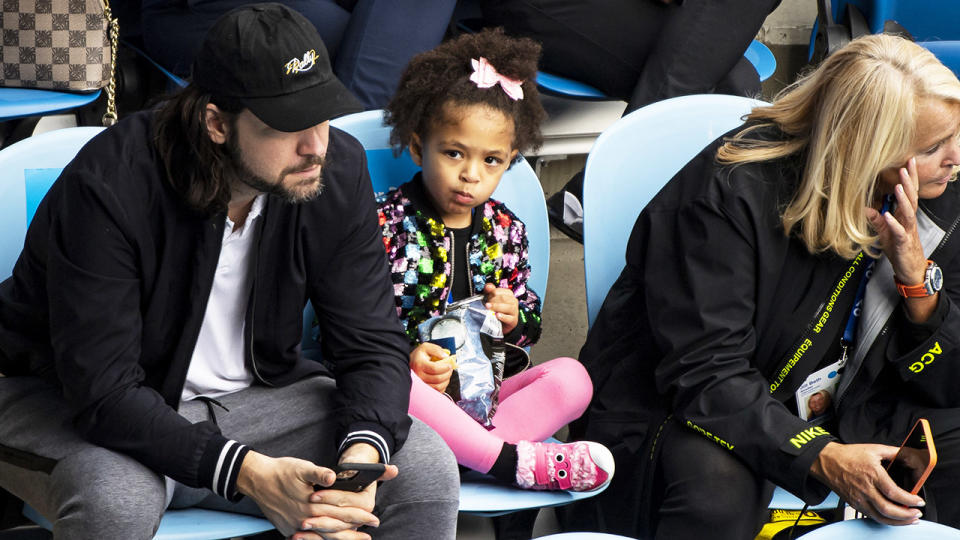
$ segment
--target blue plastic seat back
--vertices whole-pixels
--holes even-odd
[[[527,230],[531,271],[529,286],[543,299],[546,294],[547,280],[549,268],[549,225],[543,192],[536,174],[524,159],[513,165],[503,176],[492,197],[502,202],[524,222]],[[383,125],[383,113],[379,109],[338,118],[332,124],[356,137],[366,150],[369,171],[375,192],[379,195],[410,180],[418,169],[406,151],[399,158],[394,158],[389,143],[389,128]]]
[[[537,84],[540,89],[547,93],[564,97],[592,100],[605,100],[610,99],[606,94],[591,86],[578,81],[542,71],[537,71]]]
[[[562,97],[590,100],[607,100],[611,98],[599,90],[587,84],[572,79],[541,71],[537,71],[537,86],[546,93]],[[757,71],[761,81],[768,79],[775,71],[777,63],[775,57],[768,47],[759,41],[753,40],[744,53],[744,57],[752,64]]]
[[[744,53],[744,57],[752,64],[757,71],[761,82],[767,80],[775,72],[777,64],[775,57],[768,47],[759,41],[753,40]]]
[[[960,12],[957,8],[956,0],[834,0],[834,12],[835,20],[847,4],[852,4],[859,8],[866,18],[872,33],[882,33],[886,20],[892,20],[897,22],[909,31],[915,40],[920,41],[955,40],[960,39]]]
[[[960,78],[960,40],[952,40],[950,41],[931,41],[919,42],[918,44],[928,49],[947,67],[956,74]]]
[[[917,42],[935,54],[939,60],[960,77],[960,11],[956,7],[956,0],[833,0],[831,6],[834,20],[840,23],[847,24],[845,11],[848,4],[857,7],[866,19],[871,33],[882,33],[887,20],[895,21],[907,29]],[[815,37],[819,23],[815,21],[807,57],[812,58]]]
[[[63,129],[39,134],[20,141],[0,151],[0,232],[0,280],[6,279],[12,272],[13,267],[22,250],[27,228],[40,202],[62,170],[84,144],[103,129],[98,127],[80,127]]]
[[[871,540],[960,540],[960,531],[944,525],[922,520],[910,526],[892,526],[880,524],[870,519],[858,519],[837,522],[821,527],[803,535],[803,540],[845,540],[869,538]]]
[[[77,108],[90,104],[100,96],[101,90],[88,93],[61,92],[48,90],[0,87],[0,121],[9,120],[24,117],[46,115]]]
[[[755,107],[764,106],[765,102],[734,96],[710,94],[685,96],[657,102],[623,117],[599,136],[589,154],[585,171],[583,202],[584,216],[584,257],[588,318],[592,326],[607,293],[625,265],[625,247],[635,221],[644,206],[681,168],[705,146],[721,135],[742,123],[742,118]]]

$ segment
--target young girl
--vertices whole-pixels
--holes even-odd
[[[434,428],[452,448],[460,464],[524,488],[583,491],[597,490],[609,482],[614,470],[613,457],[603,445],[591,442],[552,444],[540,442],[583,413],[592,395],[592,383],[580,363],[570,358],[555,359],[532,368],[522,347],[535,343],[540,334],[540,298],[526,286],[530,272],[524,224],[500,202],[490,199],[502,176],[518,156],[518,149],[539,146],[542,139],[539,124],[545,116],[534,82],[540,47],[532,40],[507,38],[502,32],[489,30],[459,37],[412,59],[400,81],[397,92],[387,108],[386,123],[392,127],[391,142],[398,150],[407,148],[422,172],[389,194],[380,207],[380,218],[393,279],[398,312],[411,340],[410,367],[414,373],[409,412]],[[431,343],[417,344],[417,325],[441,313],[446,303],[477,294],[485,294],[487,308],[497,313],[509,348],[499,404],[489,432],[444,394],[454,368],[447,351]]]

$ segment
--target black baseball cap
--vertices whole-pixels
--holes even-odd
[[[362,105],[333,74],[326,47],[312,23],[297,11],[277,3],[264,3],[244,6],[230,11],[219,18],[208,32],[194,61],[191,80],[201,88],[215,95],[239,99],[259,119],[276,130],[290,132],[303,130],[335,117],[364,110]]]

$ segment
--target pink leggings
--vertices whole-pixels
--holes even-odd
[[[493,466],[505,442],[514,443],[520,440],[539,441],[551,436],[559,429],[582,414],[590,402],[593,390],[590,378],[583,366],[575,359],[562,357],[538,365],[503,381],[499,404],[493,419],[494,428],[489,431],[470,417],[444,394],[436,391],[411,372],[412,384],[409,413],[426,423],[438,433],[452,450],[461,465],[485,473]]]

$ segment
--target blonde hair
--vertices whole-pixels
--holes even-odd
[[[852,258],[862,250],[872,254],[876,239],[867,219],[865,208],[872,204],[880,170],[904,164],[915,141],[918,111],[923,100],[931,98],[960,105],[960,81],[927,50],[905,39],[887,35],[870,35],[855,40],[825,60],[819,67],[784,90],[770,106],[755,109],[746,117],[749,126],[727,140],[716,155],[721,164],[738,164],[771,160],[800,153],[805,159],[799,186],[781,216],[785,233],[789,235],[795,228],[810,253],[832,251],[845,258]],[[768,141],[751,138],[751,132],[772,125],[780,129],[786,137],[782,140]]]

